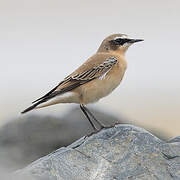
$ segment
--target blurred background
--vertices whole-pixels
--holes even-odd
[[[0,1],[0,88],[1,92],[0,97],[0,158],[3,165],[14,170],[23,167],[34,160],[60,147],[69,144],[92,130],[88,122],[80,111],[78,105],[61,104],[49,107],[23,115],[19,113],[32,103],[32,101],[43,95],[51,89],[80,65],[88,58],[95,53],[101,42],[105,37],[113,33],[124,33],[136,38],[142,38],[146,41],[134,45],[129,49],[126,55],[128,66],[125,76],[121,84],[112,94],[95,104],[89,106],[91,110],[95,110],[94,113],[98,118],[106,123],[111,121],[116,122],[129,123],[143,127],[162,138],[167,139],[180,135],[180,56],[179,52],[180,32],[180,4],[179,0],[173,0],[145,1],[141,0],[131,1],[101,0],[97,1],[93,0],[89,1],[78,0],[74,1],[44,0],[13,0]]]

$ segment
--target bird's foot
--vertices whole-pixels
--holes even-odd
[[[103,129],[106,129],[115,127],[116,124],[109,125],[105,125],[101,124],[100,129],[93,129],[95,130],[84,137],[87,138],[85,137],[90,137],[90,136],[99,132]]]
[[[108,125],[104,126],[104,124],[101,129],[106,129],[115,127],[116,124],[111,124],[113,125]]]

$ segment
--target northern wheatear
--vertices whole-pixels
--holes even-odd
[[[125,57],[125,53],[128,48],[134,43],[144,40],[140,39],[133,39],[124,34],[113,34],[104,39],[99,48],[98,51],[83,64],[71,74],[68,76],[49,92],[40,98],[34,101],[33,105],[23,111],[22,113],[25,113],[31,110],[48,106],[55,104],[62,103],[75,103],[80,104],[80,108],[87,118],[91,124],[94,129],[97,130],[90,117],[94,119],[102,128],[103,126],[93,115],[85,106],[86,104],[95,102],[111,93],[120,83],[124,75],[127,65]]]

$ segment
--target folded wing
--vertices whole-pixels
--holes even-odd
[[[81,66],[75,71],[70,75],[68,76],[54,88],[46,94],[33,102],[34,104],[28,108],[23,111],[22,113],[25,113],[33,109],[40,104],[45,102],[55,97],[65,93],[74,89],[94,79],[99,78],[109,71],[117,62],[117,58],[113,56],[106,55],[102,56],[94,55],[93,57],[88,60]]]

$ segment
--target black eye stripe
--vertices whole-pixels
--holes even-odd
[[[122,45],[131,41],[131,39],[123,38],[117,38],[117,39],[109,41],[111,43],[114,45]]]
[[[130,39],[124,38],[123,39],[119,38],[115,40],[114,40],[117,45],[122,45],[130,41]]]

